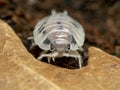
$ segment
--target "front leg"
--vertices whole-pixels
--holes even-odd
[[[50,63],[51,57],[53,61],[55,61],[55,57],[59,56],[58,55],[58,52],[53,52],[51,53],[47,53],[49,54],[43,53],[36,59],[41,60],[43,59],[41,58],[47,57],[48,59],[48,63]]]
[[[34,38],[35,37],[31,36],[27,38],[30,42],[31,46],[30,44],[30,49],[34,49],[32,48],[37,45],[35,43],[34,41]]]
[[[68,57],[72,57],[76,59],[78,59],[79,68],[83,67],[82,66],[83,61],[81,55],[76,51],[72,51],[68,53],[63,53],[63,56]]]

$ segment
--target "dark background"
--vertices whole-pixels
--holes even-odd
[[[89,46],[94,46],[98,47],[107,52],[118,57],[120,57],[120,12],[120,0],[0,0],[0,18],[4,20],[13,28],[16,33],[21,39],[26,48],[30,51],[28,47],[29,47],[29,44],[27,38],[32,35],[32,30],[33,32],[34,27],[38,20],[42,19],[42,18],[51,14],[51,10],[54,9],[58,12],[62,12],[63,10],[67,10],[70,16],[71,16],[80,22],[83,26],[85,30],[86,35],[84,48],[86,53],[87,51]],[[33,54],[35,53],[33,52],[32,52]]]

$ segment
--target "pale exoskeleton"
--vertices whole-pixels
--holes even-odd
[[[47,57],[48,58],[48,62],[50,62],[50,59],[54,60],[56,56],[57,57],[72,57],[79,61],[79,66],[81,69],[82,63],[83,61],[81,55],[77,52],[80,50],[81,52],[82,48],[83,44],[84,44],[85,36],[84,30],[82,26],[75,20],[67,14],[67,11],[65,11],[62,13],[56,13],[53,9],[51,15],[46,17],[39,21],[35,27],[35,28],[33,32],[33,37],[28,38],[34,40],[34,44],[40,46],[38,47],[42,49],[46,52],[40,53],[40,56],[38,58],[40,61],[43,57]],[[46,53],[47,51],[51,51],[50,53]]]

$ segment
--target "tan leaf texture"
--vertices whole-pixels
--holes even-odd
[[[120,59],[114,56],[110,55],[99,49],[94,47],[90,47],[89,49],[89,53],[88,64],[87,66],[80,69],[68,69],[62,68],[36,60],[26,49],[11,27],[7,24],[4,21],[0,20],[0,90],[120,90]]]

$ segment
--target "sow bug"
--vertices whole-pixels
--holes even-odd
[[[35,27],[34,31],[33,32],[33,37],[29,38],[34,40],[34,44],[40,46],[38,47],[42,49],[46,52],[41,53],[39,57],[38,58],[40,61],[43,57],[47,57],[48,58],[48,62],[50,62],[50,59],[54,60],[56,56],[57,57],[72,57],[76,59],[79,63],[78,62],[80,69],[83,61],[81,56],[78,51],[81,51],[82,49],[83,43],[84,45],[85,35],[84,30],[82,26],[75,20],[67,14],[67,11],[65,11],[62,13],[57,13],[53,10],[52,9],[51,15],[46,17],[39,21]],[[50,53],[45,53],[48,51],[50,51]]]

